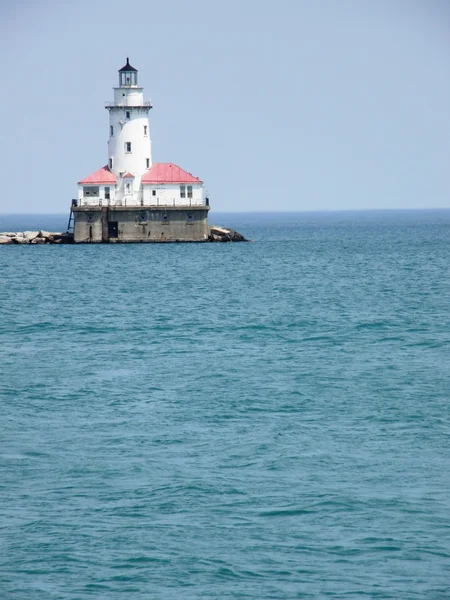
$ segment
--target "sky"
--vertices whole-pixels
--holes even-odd
[[[107,163],[108,113],[104,107],[127,56],[139,72],[140,83],[154,106],[150,114],[154,162],[173,162],[205,181],[213,210],[222,212],[450,208],[450,2],[444,0],[163,0],[105,1],[3,0],[0,5],[0,65],[3,83],[0,98],[3,142],[0,146],[3,180],[0,213],[67,213],[71,198],[77,197],[77,182]]]

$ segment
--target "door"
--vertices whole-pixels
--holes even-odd
[[[111,220],[108,224],[108,234],[110,238],[117,238],[118,236],[118,222],[111,222]]]

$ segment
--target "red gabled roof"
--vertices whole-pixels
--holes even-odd
[[[108,166],[105,166],[100,169],[94,173],[82,180],[77,183],[81,184],[116,184],[117,179],[115,175],[110,170]]]
[[[135,178],[135,176],[129,172],[128,172],[124,175],[123,176],[124,180],[126,178]]]
[[[166,184],[191,183],[203,183],[200,179],[196,177],[172,163],[154,163],[149,171],[143,176],[142,181],[143,184],[161,184],[168,183]]]

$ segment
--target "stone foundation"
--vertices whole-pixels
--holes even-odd
[[[74,242],[79,243],[102,243],[153,242],[204,242],[208,241],[210,234],[208,223],[209,206],[199,206],[183,208],[161,207],[154,208],[144,207],[83,207],[72,207],[74,218]]]

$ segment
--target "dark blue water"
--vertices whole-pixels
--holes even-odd
[[[450,359],[450,212],[432,212],[269,215],[216,215],[211,221],[234,227],[256,241],[252,244],[64,246],[0,246],[1,307],[0,322],[1,459],[0,466],[0,598],[5,600],[234,599],[348,598],[449,599],[450,533]],[[64,230],[66,217],[38,217],[34,227]],[[33,229],[25,218],[0,217],[0,229]]]

